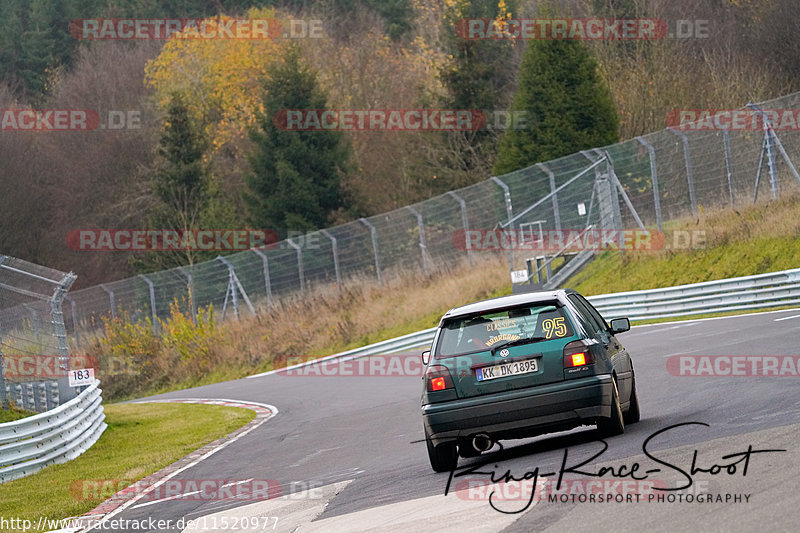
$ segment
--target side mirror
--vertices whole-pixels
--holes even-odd
[[[625,332],[630,330],[630,322],[628,318],[624,317],[625,318],[616,318],[611,320],[610,326],[610,330],[612,334],[616,335],[616,334]]]
[[[430,350],[426,350],[422,352],[421,356],[423,364],[423,365],[427,365],[430,360],[431,351]]]

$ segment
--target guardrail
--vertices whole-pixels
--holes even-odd
[[[779,272],[705,282],[651,290],[632,291],[587,297],[597,309],[607,319],[626,316],[633,320],[640,320],[687,316],[732,311],[766,308],[800,304],[800,268]],[[369,355],[383,355],[431,345],[437,328],[434,327],[395,338],[279,370],[283,371],[331,359],[353,359]],[[258,377],[275,373],[271,371],[249,377]]]
[[[247,378],[255,378],[295,369],[329,360],[344,360],[355,359],[370,355],[380,355],[397,353],[414,348],[426,346],[430,346],[434,338],[437,328],[434,327],[395,338],[313,360],[286,367],[249,376]]]
[[[98,380],[93,383],[75,398],[66,403],[46,412],[16,421],[0,424],[0,483],[9,481],[27,476],[49,465],[67,462],[79,456],[94,444],[107,427]]]
[[[668,318],[735,311],[760,309],[800,304],[800,268],[779,272],[705,282],[658,289],[634,291],[594,296],[587,298],[606,319],[625,316],[633,320]]]

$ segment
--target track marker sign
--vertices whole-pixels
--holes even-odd
[[[94,368],[89,368],[87,369],[69,370],[68,373],[69,387],[77,387],[91,385],[94,381],[95,377],[94,372]]]

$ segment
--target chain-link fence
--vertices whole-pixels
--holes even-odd
[[[10,400],[18,407],[33,411],[46,411],[75,397],[76,390],[68,386],[67,372],[70,368],[69,358],[70,354],[62,309],[62,302],[76,276],[0,254],[0,369],[0,405]]]
[[[85,335],[102,325],[102,318],[123,313],[132,320],[149,318],[157,330],[159,318],[167,317],[174,302],[181,310],[195,312],[199,307],[211,305],[232,317],[289,295],[297,295],[324,284],[342,284],[368,278],[380,283],[389,275],[406,272],[429,272],[444,267],[471,265],[480,252],[461,244],[457,236],[466,230],[502,228],[516,230],[535,227],[539,230],[583,229],[589,226],[631,228],[642,225],[659,230],[669,221],[698,214],[701,209],[752,203],[757,195],[770,198],[797,187],[800,178],[790,160],[800,155],[800,139],[795,128],[787,131],[735,130],[664,130],[594,150],[588,150],[490,179],[407,207],[312,233],[300,239],[282,241],[272,249],[247,251],[195,265],[158,272],[75,291],[66,298],[67,325],[79,346]],[[800,92],[761,104],[764,109],[799,109]],[[521,254],[509,253],[510,269],[520,267]]]

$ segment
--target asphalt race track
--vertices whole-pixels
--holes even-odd
[[[694,501],[591,502],[538,500],[525,508],[529,498],[493,499],[500,512],[475,490],[443,495],[449,476],[432,472],[426,453],[419,406],[420,377],[266,375],[161,395],[155,398],[219,398],[258,402],[275,406],[279,413],[241,438],[176,476],[183,479],[273,480],[280,484],[282,498],[257,501],[174,499],[130,505],[107,519],[200,519],[187,530],[196,531],[520,531],[795,531],[800,521],[800,459],[795,445],[800,437],[800,383],[797,377],[691,377],[674,375],[667,371],[667,360],[673,355],[800,355],[800,309],[743,316],[636,327],[618,337],[633,356],[642,414],[642,422],[627,427],[624,435],[607,439],[608,450],[579,468],[583,472],[597,472],[599,465],[610,465],[620,477],[638,461],[642,470],[662,468],[647,478],[675,488],[688,477],[643,455],[643,443],[653,434],[672,425],[697,422],[709,425],[681,425],[657,435],[646,445],[650,454],[688,473],[697,449],[696,466],[717,474],[696,470],[691,488],[669,492],[673,498],[693,496]],[[589,428],[521,441],[508,441],[477,459],[460,459],[459,467],[484,464],[480,471],[510,472],[519,478],[539,467],[539,483],[552,489],[562,462],[571,467],[599,453],[603,447]],[[611,473],[601,478],[610,482],[601,492],[620,490]],[[754,450],[782,449],[786,452],[754,453],[744,462],[749,445]],[[599,478],[568,475],[585,483]]]

